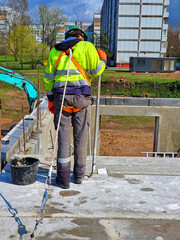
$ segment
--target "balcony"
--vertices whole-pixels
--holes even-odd
[[[163,30],[168,30],[168,24],[163,24]]]
[[[163,42],[167,42],[167,36],[162,36],[162,40]]]
[[[164,2],[164,6],[169,6],[170,1],[169,0],[165,0]]]
[[[161,53],[166,53],[166,48],[161,48]]]
[[[169,12],[165,12],[164,14],[164,18],[169,18]]]

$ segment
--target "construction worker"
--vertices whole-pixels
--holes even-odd
[[[70,147],[70,134],[71,124],[73,127],[74,151],[74,169],[73,167],[74,181],[77,184],[81,184],[86,168],[87,145],[88,135],[88,128],[90,124],[90,119],[91,93],[92,95],[91,82],[92,78],[101,74],[105,69],[107,60],[106,53],[98,49],[97,51],[92,43],[87,42],[88,37],[84,31],[75,25],[70,25],[65,32],[65,40],[55,45],[51,51],[49,57],[44,78],[46,91],[47,89],[48,105],[49,110],[54,116],[55,129],[57,129],[64,89],[67,80],[66,92],[64,98],[63,108],[58,135],[57,167],[57,172],[56,183],[66,189],[70,187],[70,154],[71,156]],[[72,54],[68,78],[67,77],[67,71],[71,52],[69,51],[70,47],[72,50]]]

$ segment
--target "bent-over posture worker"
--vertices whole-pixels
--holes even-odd
[[[64,89],[69,61],[69,49],[72,48],[72,55],[64,102],[61,120],[59,129],[58,138],[57,165],[57,172],[56,183],[65,189],[70,187],[69,183],[70,181],[70,131],[72,125],[73,127],[74,151],[74,166],[73,170],[74,176],[74,182],[77,184],[81,184],[86,168],[87,145],[88,135],[88,128],[90,124],[90,111],[91,101],[90,97],[92,93],[91,84],[92,78],[101,74],[105,70],[107,60],[106,53],[98,49],[97,51],[93,44],[87,41],[88,38],[84,31],[75,25],[70,25],[65,32],[65,40],[55,45],[55,47],[51,50],[48,61],[44,78],[46,90],[47,90],[48,104],[49,111],[54,114],[54,118],[55,130],[57,128]]]

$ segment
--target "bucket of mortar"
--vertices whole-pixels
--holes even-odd
[[[16,158],[9,161],[9,163],[11,170],[11,174],[13,183],[19,185],[26,185],[34,183],[36,181],[38,166],[39,160],[35,158],[27,157],[20,159]]]

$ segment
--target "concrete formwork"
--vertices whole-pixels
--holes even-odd
[[[99,109],[99,112],[100,116],[106,115],[110,116],[114,115],[115,116],[145,116],[152,117],[156,118],[156,128],[154,137],[154,141],[156,141],[156,151],[161,152],[176,152],[179,150],[180,146],[180,109],[179,107],[171,106],[127,106],[123,105],[119,106],[115,105],[107,106],[109,105],[101,105]],[[95,112],[95,108],[92,107],[92,117],[91,121],[92,129],[92,136],[93,136],[94,117],[93,117]],[[99,129],[99,133],[98,138],[99,140],[100,130],[100,122],[98,125]],[[93,138],[92,137],[92,142],[93,142]]]

